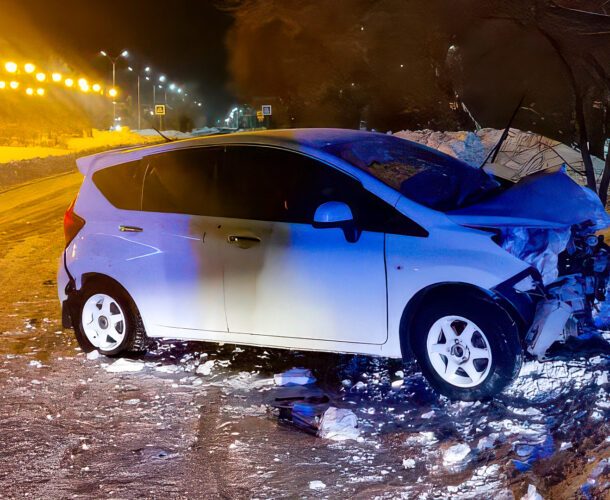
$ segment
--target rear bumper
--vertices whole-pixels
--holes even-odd
[[[58,290],[58,296],[61,306],[62,326],[64,329],[73,328],[73,325],[71,317],[75,296],[75,284],[73,279],[67,271],[65,261],[64,255],[63,253],[58,262],[57,284]]]

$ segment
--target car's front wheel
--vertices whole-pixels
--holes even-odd
[[[474,296],[449,296],[445,295],[426,301],[418,311],[412,325],[411,334],[411,346],[424,375],[435,390],[451,398],[470,401],[489,398],[503,390],[517,375],[521,365],[521,352],[517,327],[505,310],[493,302]]]
[[[112,283],[98,281],[85,285],[81,291],[77,314],[74,322],[76,337],[82,349],[87,352],[97,349],[101,354],[111,356],[126,352],[144,352],[148,346],[149,340],[145,332],[139,312],[131,299],[121,287]]]

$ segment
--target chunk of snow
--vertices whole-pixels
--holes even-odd
[[[538,493],[537,494],[536,488],[535,486],[530,484],[528,487],[528,491],[527,494],[522,497],[521,500],[544,500],[542,496]]]
[[[100,354],[98,350],[94,350],[87,353],[86,358],[89,360],[94,360],[99,358],[100,356]]]
[[[326,410],[321,419],[318,431],[318,436],[322,438],[329,439],[336,441],[342,441],[350,439],[357,439],[361,431],[357,428],[358,422],[355,413],[348,409],[341,409],[331,406]]]
[[[484,450],[493,448],[495,443],[499,436],[499,434],[497,433],[493,433],[488,436],[486,436],[480,439],[477,445],[477,449],[480,451],[484,451]]]
[[[443,454],[443,460],[445,464],[454,464],[463,460],[471,452],[471,448],[465,443],[459,443],[447,449]]]
[[[128,359],[122,358],[109,365],[105,367],[106,371],[113,373],[130,372],[136,372],[141,371],[144,367],[144,363],[139,361],[130,360]]]
[[[318,480],[314,480],[309,482],[309,488],[313,490],[321,490],[326,488],[326,485],[322,482]]]
[[[315,382],[316,380],[312,375],[310,370],[303,368],[293,368],[281,374],[275,374],[274,377],[275,384],[279,386],[286,386],[305,385],[310,384]]]
[[[201,365],[196,369],[196,373],[202,375],[206,376],[210,375],[213,367],[214,367],[215,361],[213,360],[208,360]]]
[[[429,419],[434,417],[435,413],[435,411],[433,410],[430,411],[422,415],[422,418],[425,419]]]
[[[33,366],[37,368],[41,368],[42,367],[42,363],[40,361],[36,360],[33,360],[29,362],[30,367],[31,366]]]
[[[571,442],[562,442],[560,446],[559,451],[561,451],[572,448],[572,446],[573,446]]]
[[[412,458],[408,458],[410,459],[403,459],[402,463],[404,468],[407,469],[411,469],[415,468],[416,463],[414,459]]]

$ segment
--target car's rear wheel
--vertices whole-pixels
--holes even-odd
[[[411,328],[411,347],[424,375],[436,391],[450,398],[470,401],[489,398],[501,392],[517,375],[521,365],[521,352],[517,327],[505,310],[489,300],[466,294],[462,296],[439,296],[426,301],[418,311]]]
[[[150,342],[147,336],[139,313],[134,303],[124,290],[117,285],[104,281],[97,281],[85,285],[81,291],[77,314],[75,316],[75,335],[81,347],[86,353],[96,349],[104,355],[112,356],[127,352],[145,352]]]

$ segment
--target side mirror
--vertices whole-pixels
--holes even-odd
[[[313,227],[318,229],[331,228],[339,228],[343,230],[345,237],[348,242],[354,243],[359,239],[360,233],[354,221],[352,212],[349,206],[342,202],[331,201],[324,203],[317,208],[314,215]]]

